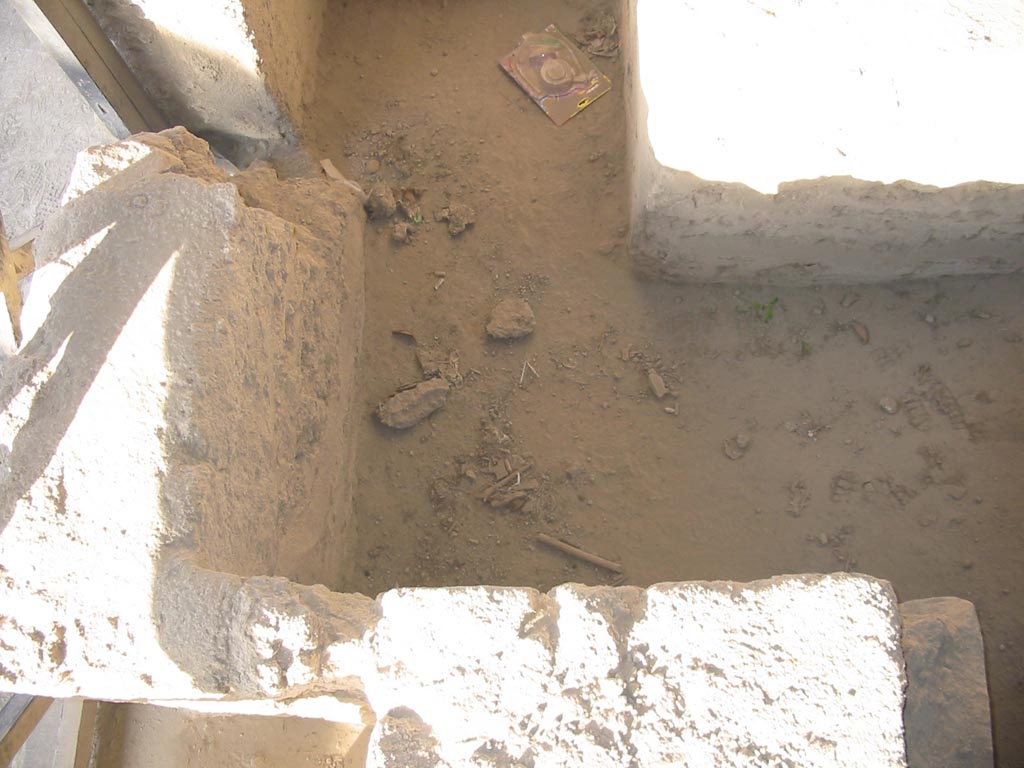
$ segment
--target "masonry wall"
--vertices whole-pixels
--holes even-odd
[[[802,78],[781,75],[770,85],[780,93],[778,109],[736,111],[736,66],[689,59],[689,49],[652,42],[638,27],[638,14],[646,13],[656,27],[658,14],[681,13],[690,6],[659,4],[654,0],[626,0],[622,28],[626,72],[631,210],[630,250],[638,270],[648,276],[678,281],[784,283],[856,283],[947,275],[1011,273],[1024,268],[1024,185],[975,180],[944,188],[905,180],[884,184],[840,175],[780,183],[777,194],[762,193],[742,183],[700,177],[691,168],[666,166],[657,159],[648,121],[654,110],[681,103],[674,132],[662,124],[660,141],[688,141],[687,124],[694,123],[728,133],[728,120],[744,119],[752,126],[785,125],[794,118],[781,106],[791,99],[826,99],[825,93],[801,90]],[[771,14],[753,4],[737,3],[729,24],[744,25],[790,13],[812,13],[798,3],[780,5]],[[679,74],[656,88],[646,87],[643,72],[658,69]],[[697,77],[705,91],[714,93],[713,104],[691,98],[687,81]],[[977,114],[975,142],[991,141],[983,110]],[[730,29],[702,29],[706,39],[730,40]],[[777,150],[767,129],[760,156],[769,156]],[[806,68],[827,66],[833,62],[807,60]],[[990,78],[1002,77],[995,57]],[[682,22],[674,17],[659,26],[666,29]],[[936,166],[946,161],[941,151],[934,156]],[[688,155],[699,155],[701,147],[688,147]],[[686,28],[700,22],[695,11]],[[708,145],[709,154],[720,148]]]
[[[327,0],[242,0],[245,20],[252,33],[260,61],[260,70],[264,74],[268,88],[300,134],[304,131],[308,106],[315,92],[319,48]]]

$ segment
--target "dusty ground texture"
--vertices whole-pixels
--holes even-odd
[[[534,541],[543,532],[622,563],[629,584],[692,579],[754,579],[782,573],[854,570],[891,580],[902,600],[939,595],[961,596],[977,604],[986,643],[1000,766],[1024,761],[1024,606],[1020,468],[1024,459],[1024,315],[1021,278],[941,280],[850,289],[676,286],[637,281],[625,251],[627,213],[621,59],[596,59],[615,82],[611,92],[559,129],[500,71],[495,60],[515,45],[521,33],[555,23],[571,34],[594,4],[582,2],[333,3],[326,14],[318,92],[309,116],[311,144],[367,189],[378,180],[404,191],[411,223],[409,243],[395,241],[392,221],[367,224],[367,324],[359,387],[361,408],[357,502],[361,556],[349,582],[332,586],[374,594],[399,585],[521,584],[546,589],[563,582],[611,583],[617,574],[575,561]],[[453,385],[445,407],[401,433],[379,425],[372,410],[402,385],[421,380],[428,369]],[[527,298],[537,318],[534,334],[518,342],[489,341],[484,329],[496,302],[507,297]],[[475,209],[474,225],[454,237],[434,216],[454,203]],[[480,497],[510,470],[520,470],[518,486]],[[899,404],[892,415],[878,405],[887,396]],[[652,367],[669,391],[658,399]]]

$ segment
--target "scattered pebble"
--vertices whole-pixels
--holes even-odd
[[[969,338],[961,338],[956,342],[956,346],[962,349],[970,347],[973,343],[973,339]]]
[[[374,158],[369,160],[366,164],[366,168],[367,172],[372,173],[377,173],[380,168],[380,161]]]
[[[891,415],[897,413],[899,409],[899,402],[894,398],[888,396],[884,396],[879,401],[879,407],[886,413]]]
[[[926,323],[933,326],[936,324],[936,320],[935,316],[931,313],[927,313],[923,318]]]
[[[657,399],[663,399],[668,393],[668,388],[660,374],[654,369],[650,368],[647,372],[649,388]]]
[[[492,310],[491,318],[486,327],[487,334],[494,339],[508,340],[519,339],[529,335],[535,330],[535,316],[529,304],[523,299],[511,298],[500,301]]]
[[[731,460],[737,460],[743,457],[749,449],[750,443],[750,437],[742,432],[733,437],[726,439],[723,444],[723,450],[726,456]]]
[[[1020,343],[1022,340],[1022,335],[1016,331],[1008,329],[1001,329],[1000,334],[1003,340],[1008,343]]]
[[[445,404],[449,389],[447,382],[442,378],[431,378],[397,392],[378,406],[376,414],[383,425],[396,429],[407,429],[417,424],[440,408]]]
[[[432,68],[430,71],[430,76],[435,77],[439,74],[439,70],[436,68]]]
[[[870,341],[870,333],[868,328],[862,323],[856,320],[849,321],[849,328],[854,332],[862,344],[868,344]]]
[[[371,187],[364,206],[371,220],[385,220],[393,216],[397,208],[397,204],[393,193],[389,186],[382,183],[378,183]]]
[[[962,560],[960,563],[960,567],[965,570],[973,569],[975,563],[971,560]]]
[[[860,296],[856,293],[851,292],[843,295],[839,305],[844,308],[848,308],[859,302]]]

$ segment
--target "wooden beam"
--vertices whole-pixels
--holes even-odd
[[[170,126],[151,101],[141,85],[82,0],[34,0],[37,6],[57,32],[132,133],[144,131],[158,131]]]
[[[98,702],[91,700],[87,700],[82,703],[81,715],[74,764],[74,768],[88,768],[92,757],[93,742],[97,724],[98,710]]]
[[[14,694],[0,710],[0,767],[7,768],[53,703],[53,698],[38,697],[22,694]]]

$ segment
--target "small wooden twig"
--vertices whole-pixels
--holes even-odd
[[[616,573],[623,573],[624,569],[621,564],[606,559],[589,553],[583,550],[559,540],[544,534],[538,534],[535,539],[541,543],[551,547],[571,556],[596,566],[601,567]]]
[[[540,377],[536,370],[529,361],[525,361],[527,362],[525,364],[538,380]]]
[[[487,501],[492,495],[506,486],[518,480],[522,474],[529,470],[533,466],[528,464],[520,468],[510,472],[504,477],[486,488],[481,494],[481,499]]]

